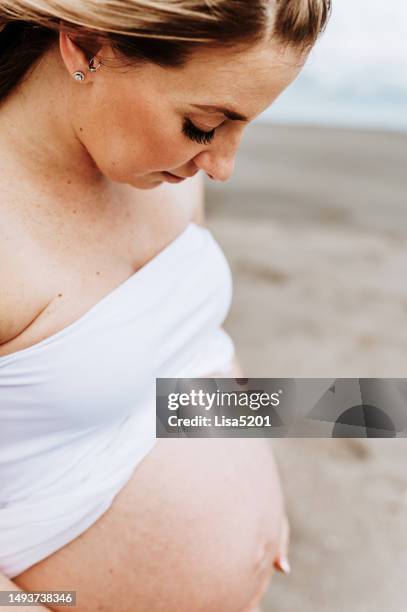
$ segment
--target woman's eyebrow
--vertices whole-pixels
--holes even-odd
[[[209,105],[205,105],[193,104],[194,107],[202,109],[209,109],[217,111],[222,113],[229,119],[233,121],[241,121],[248,122],[249,120],[247,117],[236,111],[230,108],[222,106]]]

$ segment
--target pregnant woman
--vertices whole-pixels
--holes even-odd
[[[269,445],[262,439],[200,439],[155,440],[155,377],[240,376],[232,341],[222,328],[231,302],[231,276],[225,257],[204,223],[202,175],[219,182],[230,178],[244,128],[273,102],[297,76],[329,15],[329,0],[121,0],[0,0],[0,584],[2,589],[47,590],[76,590],[79,612],[102,610],[121,612],[247,612],[259,604],[274,569],[286,569],[287,524],[278,475]],[[56,602],[45,605],[54,610],[65,609]]]

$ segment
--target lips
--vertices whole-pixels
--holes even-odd
[[[162,174],[167,181],[171,183],[179,183],[185,180],[186,177],[179,177],[168,172],[162,172]]]

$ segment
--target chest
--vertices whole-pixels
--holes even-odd
[[[57,427],[81,429],[96,425],[101,426],[128,416],[147,404],[154,406],[155,377],[197,377],[229,367],[233,353],[233,345],[221,327],[231,304],[232,286],[230,269],[220,247],[207,229],[191,222],[179,236],[143,267],[69,325],[32,346],[0,358],[0,404],[13,409],[0,415],[0,430],[5,441],[20,439],[21,419],[25,424],[25,431],[33,431],[43,421],[40,431],[52,433]],[[31,407],[27,413],[27,401]]]
[[[0,357],[27,347],[57,332],[74,321],[153,258],[183,230],[193,217],[196,201],[191,197],[192,185],[164,185],[152,191],[141,191],[122,187],[115,192],[99,198],[74,198],[61,202],[48,200],[37,193],[27,194],[23,197],[15,191],[11,193],[4,190],[0,213],[0,230],[2,237],[0,248]]]

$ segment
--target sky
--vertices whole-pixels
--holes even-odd
[[[267,121],[332,125],[407,131],[407,0],[333,0],[333,13],[326,31],[311,54],[306,66],[296,81],[259,119]]]

